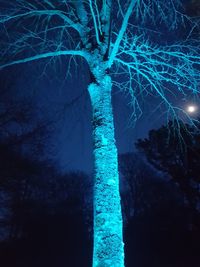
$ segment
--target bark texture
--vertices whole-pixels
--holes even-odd
[[[93,112],[93,138],[94,146],[95,168],[94,202],[94,229],[93,262],[93,267],[124,267],[124,249],[122,229],[123,229],[122,222],[122,217],[120,200],[117,150],[115,142],[114,131],[113,115],[111,99],[111,92],[112,84],[111,79],[107,74],[101,75],[101,79],[98,79],[98,83],[91,83],[88,88],[92,104]]]

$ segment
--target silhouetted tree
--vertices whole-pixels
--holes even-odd
[[[1,231],[3,234],[2,239],[10,235],[10,238],[16,238],[20,236],[22,227],[23,227],[22,222],[25,217],[23,214],[25,208],[23,206],[29,197],[30,192],[29,187],[31,179],[35,176],[36,167],[35,165],[40,164],[33,161],[37,159],[41,160],[43,153],[43,148],[45,147],[47,140],[48,128],[49,122],[41,120],[35,118],[31,100],[25,100],[11,101],[11,98],[3,96],[0,100],[0,178],[0,197],[4,206],[4,210],[2,209],[0,214]],[[2,86],[0,92],[2,95],[7,93],[9,95],[8,91],[10,90],[9,85],[6,91],[6,87]]]
[[[179,126],[178,131],[175,130],[174,121],[170,121],[167,125],[155,130],[150,130],[148,137],[143,140],[139,139],[136,144],[136,146],[139,150],[143,151],[147,158],[149,162],[155,166],[156,168],[169,174],[172,179],[176,182],[182,191],[184,193],[190,207],[196,214],[200,212],[199,206],[200,204],[200,194],[199,190],[200,184],[200,130],[199,123],[193,126],[179,122]]]
[[[134,264],[139,267],[146,266],[154,267],[175,266],[180,267],[190,265],[197,267],[199,262],[198,250],[200,233],[199,231],[192,231],[187,227],[191,222],[190,213],[184,202],[184,195],[174,183],[169,174],[157,169],[149,163],[141,153],[135,152],[122,155],[119,158],[119,164],[123,182],[122,191],[122,206],[126,220],[125,234],[126,246],[126,265],[131,267]]]
[[[178,191],[171,183],[168,176],[162,172],[157,170],[147,162],[140,154],[135,152],[136,153],[129,153],[120,155],[119,162],[120,170],[123,176],[122,180],[125,188],[122,192],[123,198],[122,198],[125,211],[125,216],[126,214],[129,220],[134,217],[147,216],[155,216],[156,212],[168,212],[167,217],[171,211],[173,214],[173,210],[171,207],[176,205],[176,207],[183,205],[183,199]]]
[[[90,258],[88,253],[91,241],[87,238],[88,234],[88,221],[91,222],[92,214],[92,199],[91,182],[88,176],[81,172],[72,172],[64,175],[59,173],[47,162],[38,162],[12,151],[3,152],[4,159],[0,153],[1,164],[0,169],[1,178],[0,190],[7,198],[4,197],[4,209],[8,208],[9,214],[4,214],[4,218],[0,217],[2,223],[1,228],[2,232],[9,234],[9,238],[4,235],[4,240],[0,240],[0,255],[1,263],[5,266],[25,266],[21,264],[33,266],[39,261],[38,266],[43,266],[44,262],[49,266],[53,266],[63,259],[69,266],[74,263],[76,267],[81,260],[83,265],[87,265]],[[78,251],[80,258],[74,259],[74,254]],[[35,253],[34,260],[30,261]],[[6,249],[9,253],[9,257],[7,256]],[[42,255],[39,251],[43,251]],[[88,255],[86,258],[84,254]],[[15,249],[16,253],[12,250]]]

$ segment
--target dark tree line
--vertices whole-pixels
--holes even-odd
[[[47,123],[39,122],[29,127],[32,115],[31,105],[11,103],[1,110],[0,117],[1,134],[0,139],[0,198],[1,204],[0,221],[0,261],[3,267],[44,266],[54,267],[60,265],[75,266],[87,266],[91,261],[92,239],[92,179],[87,175],[78,171],[62,174],[47,160],[39,160],[39,156],[42,152],[48,136]],[[120,181],[123,215],[125,223],[126,257],[126,266],[147,267],[164,267],[168,266],[185,267],[198,267],[199,258],[198,253],[199,228],[197,223],[199,202],[198,195],[200,158],[199,153],[200,144],[199,125],[193,127],[186,124],[180,124],[179,136],[173,129],[173,122],[168,125],[151,131],[148,138],[144,140],[138,140],[137,145],[139,152],[125,154],[119,156],[119,163],[121,174]],[[175,185],[179,185],[180,191]],[[147,159],[142,155],[146,155]]]
[[[3,267],[18,266],[56,266],[66,262],[70,267],[74,262],[78,267],[79,263],[79,257],[76,264],[75,255],[76,249],[83,262],[89,259],[90,240],[87,238],[89,230],[89,225],[91,221],[91,214],[92,209],[91,204],[91,181],[89,177],[83,173],[77,171],[65,174],[61,174],[54,166],[52,162],[41,160],[41,156],[43,152],[43,148],[48,139],[46,134],[48,130],[43,122],[36,124],[36,127],[30,123],[31,116],[24,121],[23,119],[27,116],[27,111],[23,105],[13,105],[11,109],[6,109],[2,111],[2,121],[7,117],[7,121],[2,128],[0,139],[0,200],[1,204],[0,215],[0,261]],[[18,124],[22,125],[24,131],[18,131]],[[9,126],[14,124],[14,129]]]
[[[179,187],[184,194],[187,203],[191,210],[192,214],[194,227],[199,227],[200,223],[200,153],[200,125],[197,121],[193,126],[179,122],[179,129],[175,131],[176,123],[172,121],[165,126],[163,126],[157,130],[151,130],[147,139],[137,141],[136,146],[140,151],[143,151],[150,163],[159,170],[168,174]]]
[[[0,101],[0,262],[3,267],[20,266],[53,266],[66,262],[71,266],[75,256],[76,246],[78,245],[79,254],[88,259],[87,252],[87,242],[88,227],[91,220],[91,194],[91,183],[90,178],[83,173],[77,171],[73,173],[62,174],[56,169],[55,164],[47,159],[44,160],[52,132],[50,132],[52,122],[40,119],[37,115],[31,99],[20,98],[13,101],[11,91],[13,85],[5,84],[1,78]],[[83,218],[83,212],[86,219]],[[79,259],[77,258],[77,266]]]

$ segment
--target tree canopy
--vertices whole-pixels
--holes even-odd
[[[77,61],[76,56],[83,58],[88,64],[93,77],[97,72],[99,63],[102,62],[101,68],[108,71],[113,77],[113,85],[120,90],[130,95],[133,109],[133,120],[142,113],[142,104],[144,96],[156,96],[160,99],[158,108],[164,105],[167,116],[173,115],[176,119],[182,109],[176,104],[175,95],[184,98],[191,94],[198,94],[199,74],[199,39],[197,35],[199,23],[198,17],[189,11],[189,7],[195,6],[196,3],[179,1],[147,0],[114,1],[109,0],[101,1],[82,0],[72,1],[44,1],[40,2],[36,0],[30,1],[4,1],[0,0],[1,8],[0,19],[2,39],[1,46],[1,56],[0,69],[13,65],[42,59],[49,63],[62,62],[66,66],[66,71],[70,74],[70,65]],[[67,55],[67,61],[60,60]]]

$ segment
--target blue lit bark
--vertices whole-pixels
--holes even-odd
[[[122,229],[123,229],[119,189],[119,180],[118,167],[117,150],[115,142],[114,131],[113,114],[111,102],[111,91],[112,85],[110,77],[108,75],[102,76],[100,83],[91,83],[88,89],[93,107],[93,134],[94,146],[95,168],[94,202],[94,234],[93,257],[93,267],[124,267],[124,253],[123,246],[124,248]]]

